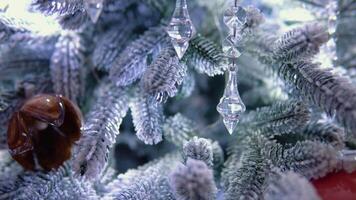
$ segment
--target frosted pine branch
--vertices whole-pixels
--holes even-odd
[[[119,130],[122,120],[126,114],[128,107],[127,101],[129,100],[127,90],[111,86],[105,89],[103,96],[100,97],[88,115],[86,124],[84,126],[83,135],[79,142],[73,161],[74,170],[79,174],[92,179],[98,178],[108,161],[109,152],[116,140],[116,136],[119,134]]]
[[[22,172],[14,181],[8,180],[9,181],[0,182],[0,198],[3,199],[59,199],[73,199],[71,200],[80,199],[97,199],[95,191],[91,188],[91,184],[83,180],[75,178],[71,172],[69,167],[66,165],[56,170],[48,173],[38,172]]]
[[[356,105],[355,92],[355,88],[347,78],[338,76],[328,70],[320,68],[318,64],[313,64],[307,61],[299,61],[292,64],[287,56],[282,51],[279,58],[273,57],[274,52],[269,46],[279,46],[277,51],[287,50],[288,45],[293,43],[283,38],[277,43],[273,44],[273,39],[265,39],[266,34],[262,32],[257,37],[251,44],[248,51],[257,57],[262,63],[267,65],[283,79],[287,83],[294,87],[301,95],[311,103],[323,109],[329,116],[336,115],[336,120],[344,126],[349,131],[354,135],[356,134],[356,126],[354,122],[356,119],[355,109],[353,105]],[[308,31],[304,33],[313,33],[302,40],[302,43],[294,43],[299,44],[295,47],[291,45],[291,49],[296,48],[298,53],[300,49],[304,49],[301,55],[294,54],[299,59],[313,56],[316,51],[305,51],[308,54],[302,55],[306,48],[313,47],[310,49],[318,49],[324,39],[325,32],[318,33],[319,28],[316,25],[314,29],[310,25],[303,28],[300,28],[290,32]],[[258,51],[252,49],[266,46]],[[317,40],[305,40],[308,38],[313,38]]]
[[[183,79],[186,75],[187,69],[186,65],[179,62],[179,58],[176,55],[175,51],[172,47],[168,47],[163,49],[160,53],[156,59],[148,68],[145,72],[142,79],[142,84],[145,91],[150,94],[154,96],[158,102],[164,102],[168,99],[166,98],[175,96],[178,91],[178,86],[182,83]]]
[[[190,96],[193,92],[195,88],[196,84],[195,78],[193,72],[189,71],[188,71],[187,75],[184,77],[183,82],[181,85],[180,89],[177,95],[179,99],[180,98],[186,98]]]
[[[269,200],[285,200],[283,199],[294,200],[304,199],[313,200],[321,200],[317,193],[312,184],[306,179],[298,174],[291,171],[288,171],[283,173],[281,172],[274,173],[268,181],[268,186],[266,191],[264,195],[264,199]]]
[[[182,115],[182,114],[179,113],[167,119],[163,127],[164,131],[164,139],[172,143],[181,148],[182,148],[185,143],[187,142],[197,134],[197,130],[194,125],[194,122],[191,120]]]
[[[241,125],[241,131],[237,130],[240,132],[248,131],[252,133],[257,132],[263,134],[267,137],[273,137],[281,134],[288,133],[294,130],[299,129],[306,125],[310,118],[310,112],[307,106],[300,101],[291,100],[287,101],[274,103],[272,106],[259,108],[255,111],[251,111],[242,118],[240,123]]]
[[[83,25],[89,21],[89,18],[87,14],[88,13],[83,10],[78,10],[72,13],[69,13],[59,17],[58,20],[59,24],[61,25],[63,29],[76,30],[82,27],[82,25]]]
[[[354,136],[356,133],[356,123],[354,123],[356,119],[356,87],[346,78],[335,75],[328,70],[324,70],[319,68],[318,64],[313,64],[306,62],[300,62],[292,64],[285,64],[280,67],[279,72],[281,77],[287,82],[291,84],[298,89],[307,100],[323,109],[329,116],[335,115],[337,121],[347,128]]]
[[[319,142],[306,141],[298,142],[294,145],[289,147],[287,146],[283,146],[272,141],[268,142],[266,140],[264,145],[263,143],[262,156],[272,161],[273,165],[280,168],[284,171],[285,170],[293,170],[293,171],[301,174],[309,179],[316,179],[324,176],[328,173],[338,168],[338,155],[337,150],[330,145]]]
[[[151,145],[159,143],[162,139],[163,126],[164,118],[163,113],[163,109],[162,105],[157,103],[153,97],[140,89],[137,89],[131,103],[130,104],[130,108],[132,112],[133,121],[135,128],[137,137],[146,144],[151,144]]]
[[[259,199],[263,192],[265,187],[266,178],[269,172],[269,166],[265,159],[262,156],[260,152],[260,147],[256,147],[256,149],[251,149],[244,151],[241,157],[230,157],[225,164],[222,174],[222,181],[226,200],[235,200],[236,198],[245,199]]]
[[[152,161],[144,166],[134,169],[129,170],[124,174],[120,174],[117,179],[110,183],[108,186],[110,192],[102,198],[106,200],[112,199],[123,200],[131,199],[130,200],[175,200],[171,187],[169,185],[169,175],[180,163],[179,158],[179,154],[175,154],[169,154],[162,158],[157,160]]]
[[[167,34],[162,26],[159,27],[151,28],[147,31],[141,36],[126,47],[117,59],[114,61],[110,70],[110,77],[113,83],[114,83],[118,86],[125,86],[129,85],[141,77],[146,69],[147,65],[147,56],[157,50],[161,43],[161,41],[167,38]]]
[[[323,141],[330,144],[335,148],[339,150],[343,149],[345,146],[344,142],[345,140],[345,134],[343,129],[333,124],[329,123],[311,123],[303,131],[304,135],[308,135],[309,137],[308,139],[316,138],[316,140]]]
[[[183,159],[186,161],[190,159],[200,160],[204,162],[209,168],[213,168],[213,150],[212,143],[210,140],[202,138],[194,137],[186,143],[183,147]]]
[[[274,53],[275,59],[280,60],[284,62],[291,62],[301,60],[306,60],[317,54],[319,51],[319,47],[323,44],[328,41],[329,37],[326,28],[316,23],[314,24],[308,24],[303,27],[294,29],[284,34],[275,44],[275,48]]]
[[[190,67],[195,69],[200,73],[204,73],[210,76],[218,75],[223,73],[227,66],[224,62],[225,61],[221,49],[214,43],[210,40],[202,36],[197,35],[190,41],[190,45],[184,57],[183,56],[183,61]]]
[[[175,195],[178,200],[211,200],[215,199],[217,190],[214,180],[213,173],[203,161],[196,160],[188,158],[186,165],[180,165],[175,169],[171,175],[170,180],[170,184],[173,190]]]
[[[9,74],[6,72],[19,74],[19,72],[24,74],[33,73],[40,73],[47,72],[51,56],[54,50],[53,40],[45,42],[41,41],[35,44],[26,44],[20,43],[14,46],[10,46],[6,45],[2,46],[0,54],[0,69],[2,72],[0,79],[4,76]]]
[[[58,40],[55,47],[55,50],[52,56],[50,65],[51,75],[54,86],[54,90],[57,94],[61,94],[67,97],[74,102],[79,103],[80,99],[83,95],[85,85],[83,80],[85,71],[85,64],[84,45],[80,35],[76,33],[72,32],[64,32]]]
[[[95,66],[97,68],[104,71],[109,71],[111,68],[114,62],[118,57],[124,48],[133,36],[132,35],[131,28],[128,28],[124,22],[118,27],[114,27],[110,29],[103,34],[101,36],[98,41],[95,49],[93,53],[93,57],[92,59]]]
[[[22,34],[26,33],[30,33],[30,31],[28,29],[29,24],[24,21],[21,21],[12,17],[9,16],[3,13],[0,13],[0,44],[1,44],[8,41],[13,35],[22,33]]]
[[[83,0],[33,0],[32,2],[32,6],[41,12],[48,15],[58,14],[59,15],[71,14],[76,12],[79,10],[84,10],[84,5]]]

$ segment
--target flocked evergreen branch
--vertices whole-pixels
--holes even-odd
[[[224,153],[219,143],[210,139],[199,138],[199,133],[197,128],[194,124],[194,122],[181,114],[177,113],[176,115],[166,119],[165,125],[164,123],[163,127],[164,139],[172,143],[178,147],[183,149],[183,158],[185,161],[189,157],[193,159],[199,160],[203,160],[209,167],[213,166],[215,173],[220,168],[224,161]]]
[[[129,170],[124,174],[119,175],[116,179],[107,186],[110,192],[105,195],[103,199],[107,200],[111,199],[122,200],[143,200],[141,199],[150,200],[174,200],[175,198],[172,190],[169,184],[169,175],[180,163],[180,158],[179,154],[175,153],[176,154],[169,154],[158,160],[154,160],[147,164],[136,169]]]
[[[124,48],[133,36],[131,30],[126,23],[122,23],[119,28],[115,26],[107,31],[103,34],[101,36],[98,40],[96,47],[93,53],[93,58],[92,58],[94,66],[99,69],[105,71],[109,71],[116,58],[118,57]]]
[[[98,178],[108,161],[109,152],[116,140],[116,136],[119,134],[119,130],[122,120],[126,114],[128,107],[127,103],[129,99],[126,89],[118,88],[112,86],[100,91],[104,94],[99,99],[87,116],[87,121],[83,130],[82,137],[79,142],[76,153],[74,155],[73,165],[76,172],[88,178]]]
[[[246,132],[253,133],[257,132],[263,134],[267,137],[273,137],[280,134],[289,133],[294,130],[300,129],[307,124],[310,118],[310,112],[308,108],[305,104],[300,101],[292,100],[287,100],[289,101],[277,102],[271,106],[259,108],[255,111],[252,111],[245,115],[241,120],[241,127],[238,128],[237,132],[240,132],[237,134],[246,134]]]
[[[175,96],[178,91],[178,87],[182,82],[187,72],[187,68],[185,64],[179,62],[179,60],[173,47],[169,46],[161,51],[156,59],[148,68],[144,73],[142,80],[142,84],[144,91],[154,96],[158,102],[164,102],[168,99],[166,98]]]
[[[215,199],[216,194],[217,190],[214,180],[213,172],[208,167],[205,162],[188,158],[186,165],[179,165],[172,173],[170,179],[170,184],[173,190],[177,200],[211,200]]]
[[[73,13],[69,13],[65,15],[59,17],[58,20],[59,23],[63,29],[75,30],[79,29],[85,24],[89,21],[89,18],[86,11],[78,10]]]
[[[61,15],[72,14],[78,11],[79,10],[84,11],[84,1],[82,0],[33,0],[32,2],[32,6],[38,10],[45,14],[51,15],[56,14]]]
[[[51,58],[50,68],[54,91],[58,94],[62,94],[74,102],[79,103],[80,99],[83,95],[83,91],[85,86],[83,81],[84,77],[85,69],[85,61],[84,48],[82,39],[80,35],[74,32],[63,32],[61,36],[56,43],[55,50]]]
[[[319,52],[319,47],[326,42],[329,38],[327,31],[326,33],[326,28],[316,23],[308,24],[303,27],[294,29],[284,34],[275,44],[274,59],[279,60],[283,62],[292,62],[300,60],[308,60]]]
[[[14,19],[2,13],[0,13],[0,44],[1,44],[8,41],[15,33],[24,33],[29,32],[26,28],[20,25],[19,27],[17,22],[16,24],[16,19]]]
[[[203,138],[194,137],[185,144],[184,143],[183,150],[183,158],[185,162],[190,159],[198,160],[203,161],[209,168],[213,167],[213,158],[214,160],[213,153],[213,149],[211,141]]]
[[[11,180],[13,181],[23,170],[21,166],[15,161],[12,159],[10,153],[6,150],[1,150],[0,153],[1,158],[0,171],[1,175],[0,176],[0,184],[1,184],[7,181]]]
[[[298,141],[295,145],[291,146],[284,146],[273,141],[268,141],[266,140],[263,148],[262,149],[262,156],[268,159],[272,162],[274,166],[279,167],[282,171],[289,170],[299,173],[309,179],[316,179],[324,176],[328,173],[333,171],[337,169],[339,163],[337,150],[330,145],[325,143],[309,141]]]
[[[291,84],[300,91],[303,96],[312,103],[323,109],[329,116],[333,116],[335,114],[337,121],[351,131],[352,135],[356,135],[356,125],[354,122],[356,119],[356,87],[346,78],[335,75],[329,70],[324,70],[320,69],[319,65],[306,62],[300,62],[292,64],[285,64],[280,67],[280,75],[286,82]]]
[[[178,97],[182,98],[186,98],[190,96],[193,92],[196,86],[196,83],[194,75],[189,69],[187,73],[187,74],[184,78],[179,91],[177,95]]]
[[[244,199],[260,199],[266,186],[266,179],[270,171],[270,166],[266,159],[262,156],[261,151],[261,143],[257,141],[257,143],[249,143],[255,141],[248,139],[247,143],[251,144],[254,148],[244,148],[240,155],[237,154],[231,155],[225,163],[225,166],[222,172],[222,182],[224,190],[225,200],[233,200],[237,198]],[[260,137],[255,137],[258,139]]]
[[[279,171],[274,173],[268,181],[268,186],[264,195],[264,200],[285,200],[283,199],[294,200],[304,199],[313,200],[320,200],[320,198],[312,185],[308,180],[296,173],[292,171],[282,172]]]
[[[256,45],[260,47],[258,51],[252,50],[249,52],[257,56],[261,62],[269,66],[286,82],[298,90],[305,99],[310,100],[311,103],[320,107],[327,113],[331,115],[335,114],[338,122],[339,122],[354,134],[356,127],[354,122],[356,118],[354,105],[356,93],[354,87],[347,78],[338,76],[327,70],[320,68],[318,64],[314,64],[304,60],[311,57],[318,51],[316,51],[322,43],[326,41],[327,32],[321,32],[320,26],[313,26],[307,25],[288,33],[277,42],[273,43],[273,37],[266,40],[263,31],[250,45],[256,47]],[[292,32],[297,32],[296,36],[289,37]],[[286,49],[286,47],[291,47],[291,50]],[[293,60],[289,55],[294,55]],[[303,61],[291,62],[292,61],[301,60]],[[276,49],[271,49],[272,45]],[[314,50],[307,50],[309,48]]]
[[[190,67],[196,70],[201,73],[204,73],[210,76],[214,76],[217,75],[222,74],[227,67],[222,51],[215,43],[208,39],[200,35],[196,35],[190,42],[190,45],[186,53],[183,58],[183,61]]]
[[[21,172],[16,178],[16,179],[9,184],[9,181],[0,182],[0,198],[3,199],[48,199],[52,199],[56,200],[63,199],[97,199],[96,192],[91,188],[91,184],[81,179],[74,177],[72,172],[68,165],[64,165],[58,169],[48,173],[40,172]]]
[[[153,96],[146,93],[141,89],[137,89],[131,102],[130,107],[136,132],[137,137],[146,144],[155,144],[159,143],[162,139],[164,118],[163,113],[163,109],[162,105],[157,103]]]
[[[166,119],[165,123],[163,127],[164,131],[164,139],[174,144],[179,147],[183,147],[183,145],[196,135],[197,130],[194,125],[194,122],[191,120],[182,115],[182,114],[179,113],[175,115]]]
[[[50,62],[51,55],[53,54],[54,48],[54,40],[53,39],[46,41],[41,41],[37,43],[33,44],[19,43],[15,46],[7,45],[2,45],[1,49],[0,58],[0,68],[2,72],[0,75],[0,80],[14,71],[15,69],[20,71],[24,74],[35,73],[42,73],[48,71],[48,67]]]
[[[314,141],[318,141],[324,143],[326,143],[332,145],[335,149],[340,150],[344,148],[345,146],[345,134],[343,129],[339,127],[334,124],[325,122],[311,122],[313,123],[309,123],[306,127],[301,130],[293,131],[289,134],[287,134],[280,136],[275,137],[276,140],[280,143],[287,143],[292,141],[305,140]]]
[[[113,83],[114,83],[118,86],[126,86],[132,83],[136,80],[141,77],[146,69],[147,65],[147,56],[154,53],[154,51],[157,51],[162,42],[167,36],[163,26],[158,26],[160,27],[155,27],[148,30],[141,36],[126,47],[122,52],[118,58],[114,61],[110,70],[110,77]]]

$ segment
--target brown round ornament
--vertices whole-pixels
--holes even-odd
[[[10,119],[7,134],[7,140],[11,156],[26,169],[31,170],[39,169],[48,170],[55,169],[62,165],[64,161],[68,160],[71,155],[71,148],[75,141],[79,140],[81,134],[82,118],[80,110],[68,99],[60,95],[53,95],[41,94],[33,97],[25,102],[22,106],[19,111],[14,113]]]

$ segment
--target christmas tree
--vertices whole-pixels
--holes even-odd
[[[356,192],[355,183],[356,155],[356,36],[356,0],[243,0],[175,0],[0,0],[0,199],[82,199],[171,200],[256,199],[276,200],[283,199],[352,199]]]

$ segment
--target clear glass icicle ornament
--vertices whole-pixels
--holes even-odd
[[[90,18],[93,23],[96,23],[98,20],[101,13],[103,9],[103,1],[105,0],[85,0],[84,3],[84,4],[86,11]]]
[[[219,104],[217,106],[217,111],[222,115],[225,126],[230,134],[232,134],[239,121],[240,115],[246,110],[245,106],[242,101],[239,94],[237,82],[237,66],[232,65],[228,72],[228,77],[226,85],[223,96],[220,100]]]
[[[186,0],[176,0],[176,6],[171,20],[166,30],[171,39],[172,44],[180,60],[182,58],[188,48],[190,39],[193,37],[195,33],[195,29],[189,15],[187,4]]]
[[[238,69],[237,64],[237,58],[241,56],[242,50],[241,39],[242,41],[241,32],[242,28],[246,22],[246,11],[239,5],[237,0],[233,0],[231,3],[229,8],[225,11],[224,16],[224,22],[229,29],[230,34],[223,40],[222,44],[222,48],[228,61],[228,77],[225,88],[223,96],[217,106],[217,110],[223,118],[223,121],[229,133],[232,134],[236,127],[239,121],[240,115],[246,110],[245,106],[240,97],[238,89],[237,80],[237,75]]]

